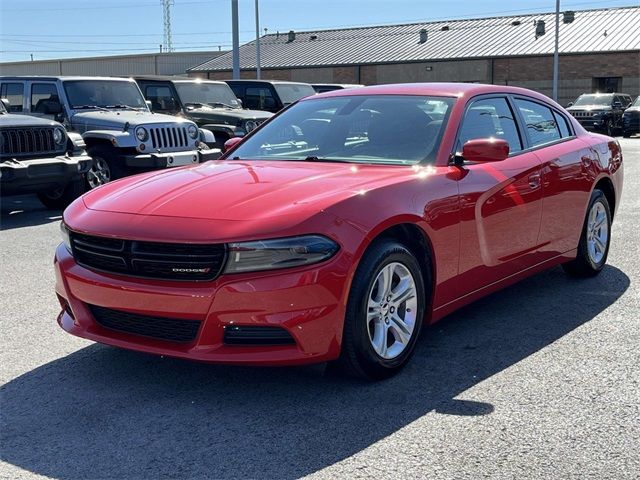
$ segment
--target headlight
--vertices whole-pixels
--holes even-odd
[[[135,131],[136,136],[139,141],[143,142],[147,140],[149,135],[147,130],[143,127],[137,127]]]
[[[229,254],[224,273],[236,273],[269,270],[302,266],[317,263],[332,257],[337,251],[339,247],[334,241],[319,235],[310,235],[306,236],[292,237],[287,238],[229,244]]]
[[[198,128],[194,125],[192,124],[191,126],[190,124],[187,130],[190,137],[194,139],[197,138],[198,134]]]
[[[257,123],[254,121],[250,120],[245,123],[245,129],[247,133],[252,131],[253,130],[257,127]]]
[[[61,222],[60,225],[61,234],[62,238],[62,241],[66,248],[69,252],[70,253],[72,252],[69,231],[64,222]]]
[[[53,135],[54,142],[59,145],[64,143],[66,141],[66,137],[64,132],[62,128],[58,127],[57,126],[54,130]]]

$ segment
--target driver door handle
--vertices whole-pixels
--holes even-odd
[[[532,189],[534,189],[540,187],[541,181],[541,176],[538,172],[534,174],[530,175],[528,179],[529,185]]]

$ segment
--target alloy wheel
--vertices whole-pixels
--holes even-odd
[[[406,349],[410,342],[415,329],[418,302],[416,282],[408,268],[400,262],[393,262],[384,266],[377,276],[369,292],[368,299],[367,328],[371,345],[376,353],[381,357],[388,360],[398,357]]]
[[[109,182],[111,179],[111,172],[108,163],[104,159],[99,157],[95,157],[93,166],[87,173],[87,182],[90,188],[92,189]]]
[[[593,205],[589,213],[586,232],[587,238],[587,249],[589,257],[594,264],[599,264],[602,260],[606,253],[609,233],[608,220],[606,210],[604,206],[601,202],[597,201]]]

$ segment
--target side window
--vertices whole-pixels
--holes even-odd
[[[564,138],[572,136],[572,133],[570,128],[565,117],[558,113],[554,111],[553,113],[555,120],[560,132],[561,137]]]
[[[9,112],[23,112],[24,88],[23,83],[3,83],[0,89],[0,98],[6,98],[10,103]]]
[[[244,107],[250,109],[256,109],[261,110],[275,108],[276,102],[269,88],[267,87],[246,87]]]
[[[49,107],[53,104],[59,104],[60,102],[56,86],[55,84],[45,83],[34,83],[31,87],[31,113],[39,113],[48,114],[50,111]]]
[[[474,101],[466,112],[463,121],[456,150],[461,152],[463,144],[470,140],[482,138],[498,138],[506,140],[509,144],[511,152],[517,152],[522,150],[522,144],[515,119],[510,107],[505,98],[488,98]]]
[[[560,133],[551,109],[539,103],[521,99],[516,99],[515,102],[524,120],[527,132],[533,146],[537,146],[555,141],[561,138]]]
[[[170,87],[165,85],[150,85],[145,88],[145,99],[151,101],[151,107],[153,112],[176,113],[179,109],[179,105],[173,95]]]
[[[237,98],[238,98],[242,99],[244,96],[244,90],[243,86],[239,85],[230,85],[230,87]]]

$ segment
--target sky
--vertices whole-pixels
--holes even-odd
[[[0,0],[0,61],[22,61],[48,59],[158,52],[163,41],[163,8],[160,0]],[[259,0],[261,34],[267,33],[372,25],[549,12],[555,10],[555,0],[358,0]],[[171,21],[174,51],[227,50],[231,48],[231,0],[172,0]],[[240,42],[244,43],[255,38],[255,0],[239,0]],[[561,10],[574,10],[638,5],[638,1],[622,0],[561,0]]]

